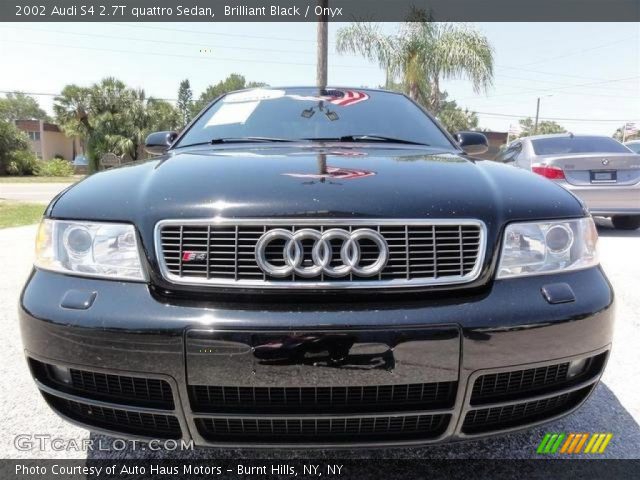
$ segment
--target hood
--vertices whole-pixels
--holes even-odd
[[[65,192],[50,207],[48,215],[60,218],[133,222],[141,228],[152,228],[161,219],[229,217],[264,218],[283,217],[460,218],[482,219],[490,228],[506,221],[577,216],[584,214],[582,206],[573,196],[551,181],[525,171],[490,161],[476,160],[454,153],[413,147],[385,147],[366,145],[344,146],[296,144],[270,145],[179,150],[159,159],[107,171],[90,176]]]

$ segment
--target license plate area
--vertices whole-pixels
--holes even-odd
[[[388,329],[253,331],[206,330],[189,330],[186,334],[187,378],[189,385],[207,385],[249,387],[298,387],[392,385],[458,381],[460,349],[460,333],[456,326],[414,327]]]
[[[593,169],[590,173],[590,181],[595,184],[602,183],[617,183],[617,170],[599,170],[593,171]]]

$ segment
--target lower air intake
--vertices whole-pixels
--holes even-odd
[[[207,440],[213,442],[230,442],[237,441],[243,443],[251,442],[272,444],[300,442],[337,444],[359,442],[376,442],[434,438],[443,434],[449,424],[450,415],[400,415],[357,417],[303,417],[299,418],[237,417],[197,418],[196,423],[199,433]]]
[[[96,406],[59,397],[43,392],[44,397],[53,409],[74,420],[96,427],[118,432],[155,438],[178,439],[182,437],[180,426],[176,417],[168,415],[149,413],[143,413],[120,409]]]
[[[473,410],[467,413],[463,424],[462,431],[469,434],[482,433],[518,427],[545,420],[566,412],[577,406],[587,397],[593,386],[591,385],[580,390],[542,399],[497,407]]]

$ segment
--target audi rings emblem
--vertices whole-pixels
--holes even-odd
[[[294,273],[304,278],[309,278],[317,276],[323,273],[331,277],[342,277],[353,274],[363,277],[373,276],[379,274],[386,264],[389,256],[388,246],[383,236],[375,230],[364,228],[358,229],[350,232],[339,228],[330,229],[324,232],[306,228],[294,232],[284,229],[272,229],[262,235],[256,244],[255,254],[258,266],[267,274],[274,277],[285,277]],[[374,261],[361,266],[361,258],[363,241],[370,241],[377,250],[377,256]],[[336,266],[332,241],[342,241],[339,252],[340,260]],[[271,249],[267,255],[270,246],[276,246],[277,259],[282,260],[282,264],[274,265],[270,260],[274,258],[274,253]],[[308,247],[310,240],[312,242],[310,263],[302,242]],[[283,244],[281,258],[279,248]]]

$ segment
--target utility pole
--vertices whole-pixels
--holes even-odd
[[[327,63],[328,51],[328,30],[327,15],[326,13],[328,4],[328,0],[318,0],[318,5],[322,8],[321,15],[319,16],[317,28],[317,70],[316,81],[318,89],[324,89],[327,85],[327,76],[328,67]]]
[[[537,103],[535,121],[533,133],[534,135],[537,134],[537,131],[539,119],[540,101],[540,97],[537,98]]]

